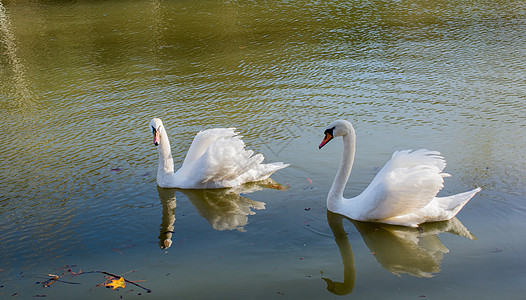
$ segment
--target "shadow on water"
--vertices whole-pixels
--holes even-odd
[[[354,221],[338,214],[327,211],[327,219],[334,236],[341,255],[344,268],[344,282],[335,282],[328,278],[322,278],[327,284],[327,289],[332,293],[338,295],[351,294],[355,286],[356,271],[353,251],[343,225],[343,220],[347,219],[355,226],[365,243],[380,265],[385,269],[398,276],[404,273],[417,277],[429,278],[440,271],[440,265],[444,254],[449,252],[437,236],[440,233],[446,232],[474,240],[477,240],[456,217],[448,221],[422,224],[420,228],[396,226],[385,224]]]
[[[248,222],[248,216],[256,214],[252,209],[259,210],[265,209],[265,203],[252,200],[242,195],[265,189],[277,189],[284,190],[288,187],[278,184],[270,178],[260,182],[246,184],[238,187],[223,189],[187,189],[165,188],[157,187],[162,207],[162,220],[159,238],[159,244],[162,249],[168,249],[172,244],[172,236],[174,229],[176,202],[176,191],[185,195],[195,207],[200,216],[207,220],[213,229],[220,231],[227,230],[237,230],[244,233],[244,227]]]

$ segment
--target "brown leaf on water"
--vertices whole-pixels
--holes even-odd
[[[290,185],[286,184],[282,184],[275,181],[269,178],[269,179],[266,180],[261,182],[258,184],[257,185],[261,187],[266,188],[280,190],[286,190],[290,188]]]
[[[279,190],[286,190],[286,188],[280,185],[274,184],[270,184],[266,186],[269,188]]]

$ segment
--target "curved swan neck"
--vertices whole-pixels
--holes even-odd
[[[355,152],[355,145],[356,137],[355,133],[354,128],[351,127],[349,133],[343,136],[343,153],[341,159],[340,166],[337,173],[330,190],[328,195],[327,202],[328,208],[333,211],[336,211],[334,205],[343,200],[343,192],[351,172],[354,160]]]
[[[161,176],[165,176],[167,174],[174,174],[174,166],[173,157],[172,157],[170,144],[166,132],[164,129],[160,131],[160,142],[158,146],[159,160],[157,179]]]

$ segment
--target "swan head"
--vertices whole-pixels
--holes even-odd
[[[160,132],[165,129],[162,128],[164,128],[161,119],[157,118],[155,118],[150,121],[149,125],[153,135],[153,142],[155,146],[158,146],[160,142]]]
[[[337,120],[335,121],[334,121],[329,124],[324,132],[325,137],[319,146],[319,150],[320,149],[331,140],[335,137],[342,136],[344,136],[352,132],[353,130],[352,124],[348,121],[344,120]]]

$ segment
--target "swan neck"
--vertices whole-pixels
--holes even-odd
[[[173,158],[171,153],[171,149],[168,137],[164,128],[160,133],[160,142],[158,146],[159,161],[157,177],[158,180],[164,176],[168,174],[174,174],[174,165]]]
[[[328,195],[327,204],[330,210],[336,211],[334,205],[343,200],[343,193],[347,182],[350,175],[354,160],[355,152],[355,144],[356,138],[355,133],[353,127],[348,134],[343,136],[343,152],[339,168]]]

